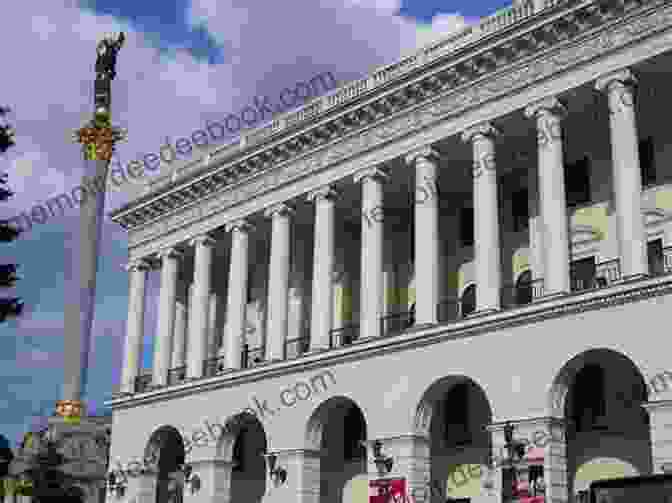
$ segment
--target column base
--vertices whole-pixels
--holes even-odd
[[[542,295],[542,296],[536,299],[535,298],[535,302],[552,300],[569,295],[570,292],[566,291],[560,291],[558,292],[554,292]]]
[[[479,310],[472,313],[466,316],[465,319],[477,318],[480,317],[485,316],[496,313],[501,312],[502,308],[487,308],[485,309]]]
[[[621,277],[619,283],[626,283],[638,281],[645,279],[647,279],[650,277],[648,274],[642,273],[636,273],[638,274],[634,274],[626,276]]]

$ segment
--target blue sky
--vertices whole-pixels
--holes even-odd
[[[0,21],[0,44],[3,48],[3,77],[0,81],[0,104],[14,108],[10,119],[17,132],[17,146],[0,159],[0,172],[7,172],[15,197],[0,207],[0,218],[9,218],[77,186],[83,168],[78,146],[70,143],[70,132],[82,125],[92,112],[92,80],[96,41],[104,34],[124,30],[128,36],[117,66],[118,75],[113,84],[113,122],[129,129],[129,140],[116,149],[121,163],[156,150],[165,139],[189,135],[210,120],[220,120],[252,103],[255,96],[268,96],[273,103],[282,90],[329,70],[340,83],[356,79],[410,51],[508,5],[505,1],[485,0],[450,2],[443,0],[295,0],[280,2],[264,0],[180,0],[174,1],[98,0],[24,0],[8,4]],[[0,248],[0,262],[19,262],[22,277],[14,291],[23,298],[27,308],[23,318],[0,325],[0,430],[14,446],[33,422],[52,412],[63,378],[63,308],[74,292],[64,279],[77,237],[77,212],[73,210],[34,227],[16,242]],[[127,238],[122,229],[108,220],[103,225],[95,315],[86,400],[93,411],[99,411],[118,383],[127,313]],[[148,367],[156,316],[157,276],[150,274],[145,335],[145,363]],[[107,194],[106,213],[125,204],[140,187],[132,184]],[[5,48],[21,48],[7,54]]]

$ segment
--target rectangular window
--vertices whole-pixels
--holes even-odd
[[[528,190],[525,188],[517,191],[512,194],[512,198],[513,228],[514,232],[519,232],[528,228],[529,224],[529,211]]]
[[[655,184],[657,180],[656,174],[654,141],[652,137],[648,137],[639,141],[639,153],[641,173],[641,181],[644,188]]]
[[[463,207],[460,211],[460,240],[462,246],[472,246],[474,243],[474,212],[472,207]]]
[[[593,256],[584,259],[572,261],[570,268],[571,288],[572,291],[579,291],[591,288],[593,287],[596,271],[595,257]]]
[[[662,239],[658,239],[653,241],[648,242],[647,248],[647,252],[649,268],[649,275],[660,275],[664,274],[664,259],[663,254]]]
[[[588,203],[591,201],[590,178],[590,159],[585,155],[583,158],[571,163],[565,164],[565,183],[567,206],[570,207]]]

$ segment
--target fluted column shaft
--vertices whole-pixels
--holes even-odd
[[[636,81],[634,76],[628,69],[622,69],[599,78],[596,83],[596,89],[607,93],[610,115],[611,148],[612,154],[613,178],[617,228],[621,261],[621,269],[623,277],[629,277],[648,274],[647,246],[644,216],[642,212],[642,191],[637,130],[634,103],[635,85]]]
[[[148,265],[142,261],[136,261],[126,266],[129,273],[129,303],[126,336],[126,342],[121,383],[121,391],[127,393],[133,393],[135,381],[140,372],[144,322],[144,308],[146,280]]]
[[[293,212],[292,208],[285,204],[279,204],[269,208],[264,215],[272,220],[268,300],[267,339],[266,356],[267,360],[276,360],[284,358],[284,350],[287,337],[289,276],[291,244],[291,227],[290,217]]]
[[[555,98],[547,98],[527,107],[525,113],[528,118],[535,118],[537,126],[539,186],[540,205],[543,229],[544,261],[544,294],[549,295],[570,292],[569,260],[570,262],[568,223],[565,188],[562,132],[560,123],[566,112],[564,106]]]
[[[498,132],[490,123],[481,123],[467,130],[462,135],[462,140],[472,144],[474,165],[473,178],[475,267],[477,311],[496,310],[500,308],[501,275],[501,257],[498,200],[497,177],[496,169],[494,137]]]
[[[155,338],[154,350],[153,385],[162,386],[166,384],[172,351],[175,317],[175,306],[179,265],[179,259],[182,254],[174,248],[170,248],[158,253],[161,260],[161,281],[159,299],[158,328]]]
[[[355,183],[362,183],[362,206],[363,214],[361,232],[360,328],[360,338],[377,337],[381,335],[380,317],[382,316],[384,304],[383,288],[384,284],[383,261],[384,228],[382,215],[383,211],[383,183],[388,178],[385,172],[377,168],[370,168],[357,173],[354,178]]]
[[[187,378],[198,378],[203,376],[204,362],[206,356],[208,336],[211,281],[212,258],[215,241],[209,235],[202,235],[191,240],[190,245],[195,246],[193,304],[190,310],[189,345],[187,368]]]
[[[251,225],[244,220],[240,220],[226,225],[226,231],[231,233],[231,257],[229,267],[229,274],[227,304],[226,360],[226,368],[237,369],[241,367],[241,353],[244,336],[246,303],[247,303],[249,249],[249,233],[252,229]]]
[[[335,200],[339,194],[330,187],[323,187],[309,194],[307,198],[315,203],[314,240],[311,319],[310,350],[328,349],[330,344],[330,333],[333,314],[333,298],[332,277],[334,268],[335,252],[334,238],[335,234]]]
[[[406,157],[407,164],[415,168],[415,204],[414,208],[415,232],[414,241],[416,298],[415,313],[415,325],[437,323],[437,307],[439,295],[439,200],[437,188],[438,166],[439,155],[432,149],[427,147],[413,152]]]

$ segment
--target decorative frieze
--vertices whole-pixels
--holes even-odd
[[[606,51],[625,45],[672,24],[672,10],[668,8],[638,19],[633,19],[591,39],[583,40],[573,40],[572,47],[566,47],[548,55],[544,61],[535,61],[458,92],[451,93],[437,101],[403,116],[392,119],[387,123],[354,135],[338,144],[306,157],[291,165],[281,162],[274,167],[272,172],[263,173],[249,184],[226,188],[212,198],[211,206],[200,202],[201,213],[196,209],[191,215],[192,222],[240,202],[258,196],[307,173],[323,169],[328,165],[375,147],[396,137],[408,134],[442,120],[462,114],[469,108],[480,105],[484,102],[515,91],[601,55]],[[129,244],[131,248],[186,224],[190,220],[176,215],[160,224],[156,223],[150,227],[133,231],[129,237]],[[133,214],[118,218],[122,223]]]

